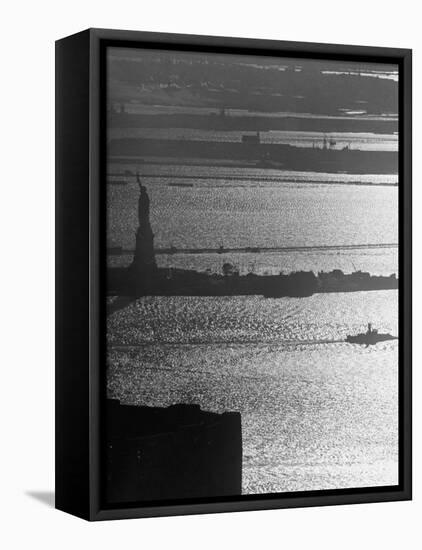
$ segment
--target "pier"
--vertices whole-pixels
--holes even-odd
[[[234,253],[278,253],[301,252],[328,251],[341,251],[375,249],[381,249],[398,248],[398,243],[369,243],[367,244],[333,245],[301,246],[281,247],[265,247],[260,246],[254,247],[229,247],[221,246],[217,248],[178,248],[173,246],[164,248],[155,248],[153,252],[157,255],[172,254],[211,254]],[[134,255],[134,249],[126,249],[122,247],[110,247],[106,250],[108,255]]]

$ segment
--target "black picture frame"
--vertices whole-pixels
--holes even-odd
[[[412,50],[403,49],[169,34],[99,29],[89,29],[56,42],[56,508],[88,520],[100,520],[345,504],[407,500],[412,499],[412,471],[411,286],[412,80]],[[105,122],[101,114],[104,107],[105,49],[110,46],[131,46],[172,50],[245,54],[399,64],[399,334],[399,485],[392,487],[372,487],[357,489],[327,490],[176,502],[165,501],[130,506],[106,507],[102,500],[102,465],[103,444],[102,399],[105,390],[104,357],[105,312],[102,298],[105,286],[104,199],[100,183],[104,176]]]

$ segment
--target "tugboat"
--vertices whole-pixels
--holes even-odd
[[[353,344],[357,344],[369,346],[369,345],[373,345],[381,341],[394,340],[399,338],[388,333],[379,333],[377,329],[373,329],[371,323],[368,323],[368,328],[366,333],[360,333],[356,335],[347,335],[346,342]]]

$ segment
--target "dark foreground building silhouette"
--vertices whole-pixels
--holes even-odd
[[[116,400],[107,400],[106,415],[107,437],[107,464],[106,501],[110,503],[215,497],[240,495],[242,482],[242,442],[240,413],[230,412],[219,414],[202,411],[198,405],[174,405],[166,408],[143,407],[122,405]]]

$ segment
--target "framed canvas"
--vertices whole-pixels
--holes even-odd
[[[56,346],[56,507],[89,520],[402,500],[411,499],[411,50],[89,29],[56,42],[56,258],[57,317]]]

